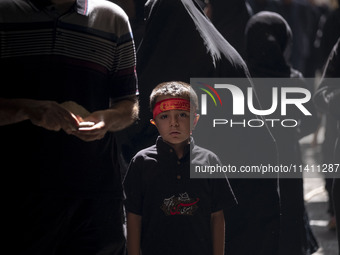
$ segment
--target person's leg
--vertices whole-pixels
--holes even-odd
[[[340,253],[340,232],[339,234],[340,228],[340,179],[338,178],[334,178],[333,187],[333,198],[335,213],[336,221],[337,235],[338,241],[339,251]]]
[[[325,178],[325,188],[328,194],[329,198],[329,204],[328,211],[330,215],[330,216],[334,216],[334,211],[333,200],[333,196],[332,192],[333,188],[333,178]]]
[[[84,199],[77,209],[72,217],[69,231],[64,242],[59,248],[57,254],[60,255],[75,255],[73,254],[90,255],[96,254],[105,255],[125,255],[125,238],[123,228],[123,207],[121,199]]]
[[[72,199],[47,195],[31,194],[26,197],[25,201],[20,202],[19,210],[17,210],[15,223],[11,224],[16,233],[14,240],[14,246],[12,242],[11,254],[32,254],[39,255],[54,254],[59,244],[61,243],[69,225],[69,215],[72,214],[72,206],[73,202]]]

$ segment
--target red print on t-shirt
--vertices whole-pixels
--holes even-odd
[[[165,215],[169,216],[174,215],[193,215],[193,214],[198,208],[197,202],[198,203],[199,202],[199,198],[193,199],[189,197],[188,193],[184,192],[186,193],[179,194],[179,196],[174,195],[169,198],[164,199],[161,208],[165,214]]]

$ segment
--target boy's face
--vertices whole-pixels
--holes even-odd
[[[155,125],[164,141],[169,142],[167,143],[175,145],[182,144],[186,144],[189,138],[191,133],[190,122],[190,112],[183,110],[171,110],[162,112],[155,117],[151,122],[151,123]],[[161,96],[157,98],[156,103],[163,100],[168,99],[174,97],[168,96]]]

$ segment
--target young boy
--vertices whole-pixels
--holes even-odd
[[[197,94],[191,89],[190,85],[182,82],[166,82],[158,85],[152,92],[150,98],[150,105],[153,110],[153,118],[150,122],[156,126],[160,134],[155,145],[138,152],[131,162],[124,183],[126,195],[128,254],[133,255],[163,255],[224,255],[224,220],[223,209],[235,205],[235,199],[226,179],[190,179],[190,160],[206,165],[212,165],[219,162],[217,156],[211,152],[195,145],[190,135],[198,120],[199,116],[195,113],[198,106]],[[193,119],[192,128],[190,121],[190,113]]]

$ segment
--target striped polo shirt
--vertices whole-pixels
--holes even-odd
[[[114,102],[137,94],[137,82],[135,70],[136,60],[134,44],[128,18],[122,9],[109,1],[99,0],[77,0],[71,9],[61,14],[46,0],[0,0],[0,97],[9,98],[25,98],[41,100],[50,100],[58,102],[73,101],[81,105],[91,112],[108,109]],[[0,127],[0,137],[2,145],[7,151],[1,156],[3,164],[10,166],[5,177],[14,190],[24,187],[28,190],[77,195],[106,194],[121,196],[122,190],[113,133],[108,133],[102,140],[91,142],[84,142],[74,136],[66,135],[63,131],[57,132],[48,131],[33,125],[29,120],[16,124]],[[36,169],[32,173],[26,169]]]
[[[133,40],[130,27],[128,22],[128,18],[121,8],[107,1],[93,0],[77,0],[75,5],[70,11],[60,15],[52,5],[43,5],[49,1],[39,0],[1,0],[0,5],[0,58],[2,63],[9,68],[11,63],[16,62],[14,69],[17,69],[18,57],[24,66],[20,66],[20,71],[29,70],[26,78],[36,79],[30,69],[38,69],[54,68],[60,64],[64,67],[60,71],[68,68],[80,73],[86,72],[78,77],[78,83],[87,83],[90,75],[91,81],[96,78],[106,79],[107,87],[111,92],[110,96],[114,99],[136,93],[135,68],[136,60]],[[45,75],[41,78],[47,78],[43,83],[48,83],[48,79],[56,78]],[[49,75],[54,74],[50,70]],[[58,76],[64,74],[59,72]],[[15,94],[18,92],[16,88]]]

